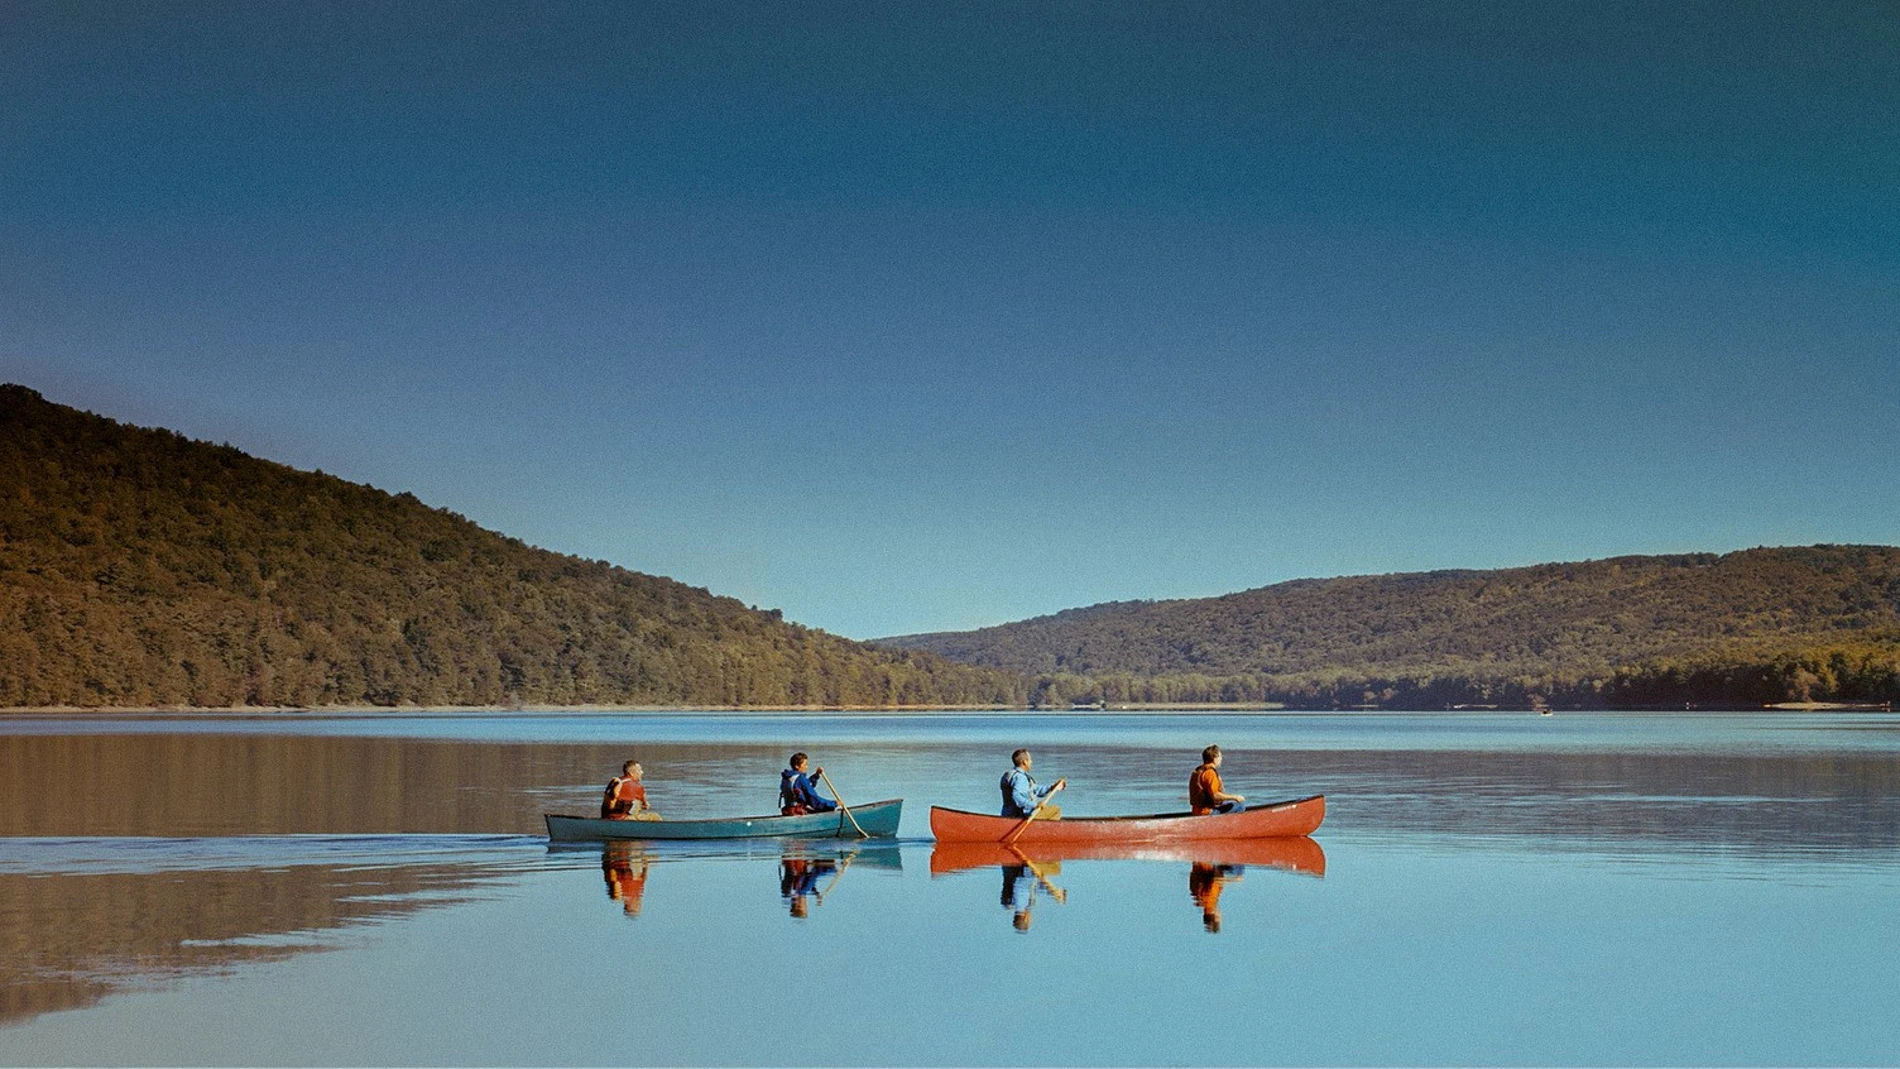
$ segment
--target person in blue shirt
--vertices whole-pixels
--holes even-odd
[[[809,758],[804,752],[791,754],[788,768],[781,772],[780,801],[782,815],[794,815],[817,812],[826,812],[837,808],[838,802],[819,796],[813,777],[823,775],[822,767],[809,774],[804,771]]]
[[[1001,816],[1022,819],[1039,810],[1038,819],[1060,819],[1060,807],[1047,804],[1047,797],[1066,788],[1066,778],[1059,779],[1052,785],[1045,787],[1038,786],[1030,772],[1033,762],[1032,755],[1025,749],[1017,749],[1012,754],[1013,768],[1002,776],[1000,783],[1002,799]]]

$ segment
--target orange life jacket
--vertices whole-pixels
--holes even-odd
[[[1216,769],[1210,764],[1202,764],[1191,774],[1188,793],[1193,814],[1208,814],[1219,804],[1215,796],[1224,792],[1222,782]]]
[[[601,807],[601,818],[609,819],[631,813],[636,809],[635,800],[644,801],[644,788],[629,777],[613,777],[606,786]]]

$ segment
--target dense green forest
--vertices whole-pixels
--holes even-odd
[[[747,707],[1269,703],[1301,708],[1438,708],[1454,705],[1634,707],[1900,701],[1900,548],[1824,546],[1606,560],[1525,568],[1297,581],[1217,598],[1099,605],[980,631],[855,643],[674,581],[533,548],[417,500],[51,404],[22,386],[0,386],[0,707],[665,705]]]
[[[937,652],[964,662],[1032,675],[1032,701],[1046,706],[1098,700],[1114,703],[1270,702],[1301,708],[1435,708],[1463,704],[1582,707],[1747,706],[1787,701],[1874,702],[1900,701],[1900,547],[1817,546],[1709,554],[1637,557],[1492,571],[1456,571],[1295,581],[1217,598],[1104,604],[978,631],[891,638],[881,645]]]
[[[283,466],[165,431],[131,427],[46,401],[31,389],[0,385],[0,707],[529,705],[858,706],[1012,705],[1026,701],[1026,682],[1015,673],[957,664],[924,651],[878,649],[813,630],[685,584],[527,546],[413,498]]]

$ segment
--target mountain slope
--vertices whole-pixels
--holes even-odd
[[[1012,674],[955,664],[923,652],[877,649],[802,627],[685,584],[530,547],[414,499],[283,466],[164,431],[136,428],[48,402],[24,386],[0,385],[0,706],[664,704],[731,706],[1011,704],[1023,701],[1023,682]]]
[[[1634,686],[1644,674],[1737,669],[1832,643],[1855,658],[1900,670],[1900,547],[1816,546],[1673,556],[1632,557],[1491,571],[1455,571],[1294,581],[1217,598],[1105,604],[972,632],[905,636],[879,641],[887,647],[928,650],[969,663],[1052,677],[1073,676],[1085,681],[1216,679],[1256,700],[1358,699],[1357,689],[1400,683],[1419,700],[1485,701],[1500,686],[1571,693]],[[1775,701],[1780,682],[1768,680],[1755,689]]]

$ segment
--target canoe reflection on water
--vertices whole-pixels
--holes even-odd
[[[806,919],[813,904],[822,905],[850,867],[856,866],[902,872],[902,857],[894,842],[847,844],[830,841],[776,840],[766,843],[777,857],[778,893],[792,918]],[[606,898],[620,905],[627,918],[640,916],[648,880],[655,866],[671,862],[728,860],[735,856],[729,849],[711,853],[690,849],[668,849],[669,844],[619,839],[587,847],[599,850]],[[742,859],[756,859],[758,855],[749,851],[736,855]],[[552,844],[552,849],[572,849],[564,844]]]
[[[931,875],[937,877],[994,866],[1002,870],[1001,906],[1011,912],[1013,926],[1021,933],[1030,929],[1036,904],[1043,896],[1065,904],[1068,892],[1055,882],[1064,861],[1101,860],[1188,862],[1188,896],[1201,910],[1204,929],[1212,934],[1221,931],[1220,897],[1227,886],[1241,880],[1248,865],[1323,877],[1326,863],[1323,849],[1312,838],[1303,837],[1154,844],[1045,843],[1021,844],[937,842],[931,854]]]

